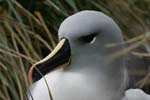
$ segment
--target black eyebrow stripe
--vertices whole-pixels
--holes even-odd
[[[83,36],[79,38],[78,37],[79,41],[86,42],[91,42],[94,37],[98,35],[98,33],[92,33],[92,34],[85,36]]]

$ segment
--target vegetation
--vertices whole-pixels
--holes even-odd
[[[150,25],[150,0],[0,0],[0,85],[0,100],[26,100],[27,96],[26,92],[30,82],[29,81],[27,75],[29,68],[32,64],[46,56],[56,45],[57,41],[57,33],[60,23],[67,17],[79,11],[84,10],[96,10],[101,11],[112,17],[118,23],[122,30],[124,34],[124,38],[133,44],[133,46],[123,52],[127,52],[132,49],[144,44],[148,42],[150,35],[149,31]],[[141,56],[148,56],[142,53]]]

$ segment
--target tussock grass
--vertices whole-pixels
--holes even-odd
[[[56,46],[57,40],[57,31],[60,24],[65,18],[79,11],[84,10],[96,10],[101,11],[112,17],[119,25],[123,31],[125,39],[132,42],[134,44],[123,52],[131,51],[129,50],[144,44],[148,44],[149,39],[141,38],[144,40],[135,40],[138,38],[149,32],[150,22],[150,12],[149,14],[150,6],[150,0],[82,0],[62,0],[64,1],[58,0],[40,0],[35,1],[29,0],[0,0],[0,85],[0,100],[26,100],[27,96],[26,92],[29,85],[29,81],[27,75],[28,70],[31,65],[45,56]],[[147,76],[143,80],[138,83],[141,87],[146,83],[149,78]],[[145,41],[142,44],[141,41]],[[143,54],[146,55],[148,54]]]

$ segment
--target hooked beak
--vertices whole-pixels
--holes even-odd
[[[64,67],[64,65],[66,66],[70,64],[71,58],[71,50],[69,42],[67,39],[64,38],[62,39],[61,40],[55,48],[48,56],[36,63],[30,68],[29,73],[28,75],[30,80],[33,82],[35,82],[39,80],[45,75],[50,72],[57,69],[58,68],[62,67],[62,64]]]

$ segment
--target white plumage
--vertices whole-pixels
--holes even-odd
[[[66,68],[61,68],[45,75],[45,78],[51,91],[54,100],[123,100],[150,100],[148,95],[140,90],[129,90],[125,92],[124,90],[126,86],[126,72],[124,64],[124,56],[121,56],[111,62],[108,62],[109,56],[122,49],[125,47],[124,44],[111,48],[107,48],[107,45],[111,43],[123,43],[123,39],[122,34],[119,28],[115,22],[111,18],[104,14],[100,12],[94,11],[82,11],[67,18],[61,25],[59,29],[59,39],[65,38],[69,40],[70,45],[71,49],[72,60],[70,65]],[[31,85],[30,88],[31,93],[34,100],[50,100],[48,89],[46,84],[43,78]],[[91,41],[87,40],[88,36],[93,36],[93,40],[92,38]],[[30,95],[30,100],[32,100]]]

